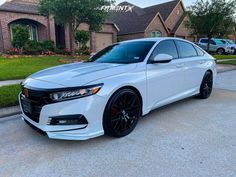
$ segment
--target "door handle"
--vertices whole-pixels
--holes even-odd
[[[176,68],[183,68],[184,66],[184,64],[178,64],[177,63]]]

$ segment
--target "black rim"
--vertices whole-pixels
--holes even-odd
[[[211,74],[207,74],[204,80],[203,84],[202,91],[205,96],[209,96],[211,94],[212,90],[213,83],[213,79]]]
[[[219,49],[218,52],[218,54],[223,54],[224,52],[224,50],[223,49]]]
[[[140,116],[140,103],[139,99],[135,94],[131,93],[125,93],[121,95],[116,99],[115,99],[111,106],[110,113],[110,118],[112,127],[115,132],[119,134],[123,134],[123,133],[131,131],[135,127]]]

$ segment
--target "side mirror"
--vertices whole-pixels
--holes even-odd
[[[166,54],[157,54],[159,55],[155,56],[151,62],[152,63],[168,63],[172,61],[173,59],[174,58],[170,55]]]

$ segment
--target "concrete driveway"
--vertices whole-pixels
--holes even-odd
[[[234,84],[230,77],[221,74],[216,85],[221,89],[216,89],[210,99],[206,100],[201,100],[193,98],[176,103],[155,111],[141,120],[133,133],[127,137],[120,139],[115,139],[104,136],[96,139],[81,142],[49,140],[46,136],[42,136],[30,128],[21,121],[19,116],[12,117],[0,120],[0,177],[23,176],[38,176],[43,177],[52,176],[101,177],[171,177],[236,177],[236,89],[234,90]],[[227,87],[225,91],[222,82],[226,82],[233,87],[231,90]],[[228,78],[228,81],[221,81],[222,77]],[[236,76],[236,70],[229,74]]]

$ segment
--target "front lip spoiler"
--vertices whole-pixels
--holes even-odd
[[[59,132],[57,133],[62,132],[66,132],[80,130],[85,129],[89,126],[87,125],[84,127],[75,129],[71,129],[58,131],[47,131],[52,133],[56,133]]]
[[[61,130],[55,131],[46,131],[48,132],[44,131],[30,123],[29,121],[24,118],[22,118],[24,122],[37,132],[38,132],[43,135],[47,135],[47,132],[52,133],[56,133],[65,132],[73,131],[85,129],[89,126],[87,124],[85,127],[74,129]]]

